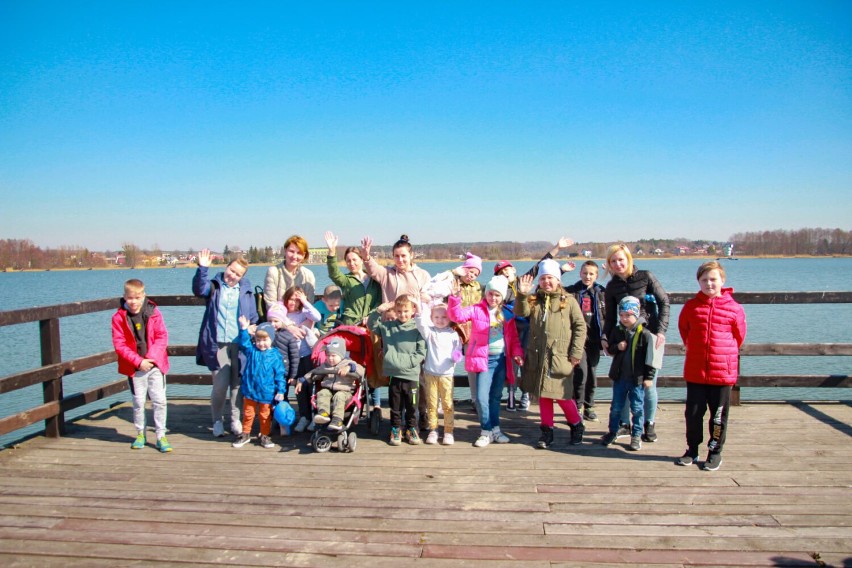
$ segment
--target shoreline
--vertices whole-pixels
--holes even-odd
[[[754,259],[811,259],[850,258],[852,255],[738,255],[730,258],[705,255],[666,255],[664,256],[646,256],[634,257],[634,261],[659,260],[725,260]],[[112,270],[163,270],[183,268],[196,268],[194,264],[171,266],[147,266],[127,267],[123,266],[79,267],[39,268],[17,269],[6,267],[2,269],[1,273],[69,271]],[[571,261],[580,264],[588,259],[603,263],[605,259],[590,257],[570,257],[568,258],[556,258],[560,262]],[[458,259],[452,260],[423,258],[418,260],[415,264],[424,263],[447,263],[462,262]],[[511,262],[535,262],[538,258],[526,257],[528,258],[507,259]],[[278,263],[255,263],[250,266],[270,267]],[[378,261],[383,265],[388,266],[393,264],[388,258]],[[306,263],[305,266],[325,266],[324,262],[319,263]],[[505,259],[483,259],[483,262],[497,262]]]

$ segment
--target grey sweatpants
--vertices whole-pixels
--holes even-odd
[[[166,378],[159,369],[155,367],[148,372],[138,371],[130,379],[130,383],[133,400],[133,411],[134,425],[138,433],[143,433],[146,427],[145,406],[147,397],[149,397],[152,403],[154,426],[157,439],[162,438],[166,432],[167,405],[166,394]]]
[[[212,373],[211,415],[214,423],[223,419],[224,406],[226,397],[230,388],[230,412],[232,424],[241,423],[241,417],[239,405],[240,391],[240,377],[239,348],[236,343],[220,343],[217,353],[220,368]]]

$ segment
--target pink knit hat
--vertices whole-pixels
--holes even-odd
[[[462,267],[465,268],[475,268],[480,274],[482,271],[482,259],[479,257],[467,251],[466,255],[466,259]]]

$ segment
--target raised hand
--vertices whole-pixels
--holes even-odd
[[[365,256],[365,260],[371,256],[371,248],[373,243],[372,239],[368,236],[363,236],[361,243],[362,247]]]
[[[528,274],[523,274],[518,280],[518,292],[522,294],[527,295],[532,291],[533,281],[533,276]]]
[[[560,249],[563,249],[572,246],[574,243],[573,239],[566,237],[562,236],[558,241],[556,246]]]
[[[329,256],[335,256],[338,243],[338,236],[334,235],[332,231],[326,231],[324,234],[325,241],[328,247]]]
[[[197,262],[198,266],[205,267],[209,267],[211,264],[211,259],[210,250],[205,248],[200,251],[197,256]]]

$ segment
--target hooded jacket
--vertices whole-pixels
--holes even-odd
[[[139,366],[144,359],[154,360],[156,366],[164,375],[168,373],[170,366],[167,352],[168,340],[168,333],[161,313],[155,303],[146,298],[141,310],[142,316],[145,321],[145,327],[147,347],[147,354],[143,357],[137,353],[137,342],[130,321],[125,302],[121,300],[119,308],[113,316],[111,321],[113,344],[118,358],[118,372],[125,376],[131,377],[139,370]]]
[[[685,303],[679,317],[678,328],[686,350],[684,366],[684,378],[688,382],[716,385],[734,385],[738,377],[739,350],[745,340],[747,328],[745,313],[741,305],[733,299],[733,288],[723,288],[720,296],[712,298],[701,292]]]
[[[532,297],[519,293],[514,306],[514,313],[518,316],[529,317],[529,335],[527,343],[520,388],[537,398],[541,397],[561,400],[573,399],[573,380],[574,366],[569,359],[581,359],[587,334],[587,327],[580,308],[573,296],[560,289],[556,292],[546,293],[540,290]]]
[[[279,393],[286,394],[286,383],[284,377],[284,367],[281,356],[278,350],[272,347],[262,351],[253,344],[247,330],[241,329],[237,338],[237,342],[241,352],[246,358],[245,366],[241,379],[241,392],[244,397],[262,404],[273,404],[275,395]]]
[[[593,343],[600,351],[601,340],[605,338],[603,334],[604,323],[606,311],[605,296],[605,288],[595,281],[589,289],[581,280],[572,285],[565,287],[565,291],[573,294],[582,310],[583,301],[584,297],[589,297],[591,301],[593,311],[591,317],[587,317],[584,312],[588,330],[586,344]]]
[[[198,297],[203,297],[207,299],[206,306],[200,329],[196,352],[196,358],[197,364],[206,366],[211,371],[219,370],[220,366],[216,355],[218,350],[217,333],[217,316],[220,291],[224,284],[223,271],[217,274],[211,279],[207,279],[208,267],[199,266],[193,278],[192,285],[193,294]],[[252,324],[257,323],[258,316],[251,283],[245,276],[239,283],[239,314],[247,316]],[[245,357],[241,352],[240,357],[241,371],[245,363]]]
[[[341,289],[343,298],[343,313],[341,321],[343,325],[360,325],[370,312],[380,304],[382,295],[381,287],[377,281],[371,278],[364,284],[352,273],[343,274],[338,265],[336,256],[327,256],[326,260],[329,278]]]
[[[654,380],[657,370],[646,362],[653,357],[653,347],[656,340],[655,334],[650,331],[644,318],[640,316],[633,331],[629,331],[619,324],[613,329],[608,338],[608,353],[614,357],[609,372],[609,378],[613,381],[617,381],[627,377],[631,379],[633,385],[639,385],[645,380]],[[618,344],[622,341],[627,341],[627,350],[618,350]],[[629,368],[624,367],[629,364]]]
[[[451,295],[448,300],[448,307],[447,312],[450,320],[459,323],[471,322],[470,336],[465,356],[465,370],[469,372],[483,372],[488,369],[489,349],[489,337],[491,322],[488,305],[485,299],[471,306],[461,307],[461,297]],[[509,318],[504,320],[502,324],[507,368],[507,382],[514,383],[514,357],[523,357],[523,351],[520,344],[518,333],[514,318]],[[498,306],[498,310],[502,310],[502,306]]]

